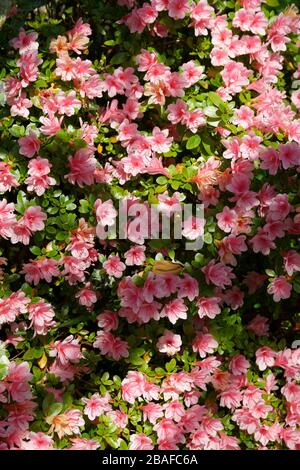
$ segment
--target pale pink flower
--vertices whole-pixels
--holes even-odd
[[[149,403],[147,404],[142,406],[141,409],[143,413],[143,417],[144,421],[148,420],[150,423],[154,425],[157,421],[159,419],[163,417],[164,415],[162,406],[158,404],[154,403]]]
[[[279,276],[273,278],[267,290],[269,294],[273,294],[273,299],[275,302],[279,302],[280,300],[289,298],[291,294],[292,289],[292,285],[288,282],[284,276]]]
[[[146,434],[141,433],[139,434],[132,434],[130,437],[130,443],[129,450],[153,450],[154,448],[153,444],[150,438],[145,435]]]
[[[9,164],[5,162],[0,162],[0,192],[3,193],[7,191],[9,191],[14,187],[20,186],[19,185],[19,184],[12,173],[10,171],[10,164]]]
[[[81,188],[85,185],[92,185],[94,182],[94,173],[96,169],[96,159],[90,155],[90,151],[84,148],[76,151],[74,155],[68,157],[70,172],[64,177],[72,184],[78,184]]]
[[[207,333],[205,333],[199,332],[196,336],[192,344],[192,348],[194,352],[198,352],[201,358],[205,358],[207,354],[212,354],[217,347],[218,347],[218,343],[214,338],[213,336]]]
[[[228,285],[231,285],[232,281],[231,280],[236,277],[232,272],[232,268],[225,265],[221,263],[216,262],[215,260],[211,260],[205,267],[201,269],[205,276],[207,284],[212,283],[217,286],[223,288]]]
[[[110,255],[107,260],[103,263],[103,267],[108,275],[111,276],[118,278],[122,277],[123,273],[123,272],[126,268],[125,264],[121,261],[118,254],[116,255]]]
[[[168,12],[169,16],[175,19],[183,19],[190,10],[189,0],[169,0],[168,5]]]
[[[101,199],[97,199],[95,202],[94,206],[96,210],[96,216],[97,222],[104,226],[112,226],[114,223],[117,216],[117,212],[113,205],[113,201],[110,199],[104,202],[101,201]]]
[[[63,120],[63,116],[59,118],[55,116],[49,116],[47,117],[43,116],[39,118],[39,121],[43,124],[40,128],[40,131],[45,135],[49,137],[51,137],[61,130],[61,124]]]
[[[174,299],[167,303],[163,308],[160,314],[161,317],[167,317],[172,324],[176,323],[178,319],[184,319],[184,321],[187,317],[187,307],[181,299]]]
[[[183,277],[184,278],[181,278],[178,284],[178,296],[179,298],[183,298],[187,297],[190,301],[192,301],[198,296],[199,292],[199,288],[198,281],[194,278],[189,275],[189,274],[185,273]]]
[[[184,219],[183,226],[182,235],[189,240],[195,240],[204,235],[204,232],[205,220],[202,216],[201,218],[193,216],[188,217],[185,221]]]
[[[44,222],[47,218],[47,215],[43,212],[42,211],[40,206],[29,206],[25,211],[22,220],[28,229],[32,232],[40,231],[44,229],[45,225],[44,226]]]
[[[38,34],[36,32],[32,32],[26,33],[24,29],[25,28],[20,28],[18,36],[10,40],[10,44],[13,48],[18,50],[20,55],[21,55],[27,52],[33,51],[37,51],[39,45],[37,41],[35,40],[38,38]]]
[[[129,250],[124,253],[125,259],[125,264],[128,266],[135,266],[133,265],[139,266],[143,265],[146,259],[145,252],[145,246],[142,246],[136,245],[132,247]]]
[[[33,326],[35,334],[42,335],[46,335],[51,328],[57,324],[53,320],[55,313],[52,306],[48,303],[43,300],[41,300],[36,303],[29,305],[28,310],[28,317],[31,322],[30,326]]]
[[[265,370],[269,367],[273,367],[275,363],[276,353],[266,346],[263,346],[257,350],[255,354],[256,358],[256,363],[261,371]]]
[[[242,375],[246,374],[248,369],[250,365],[249,361],[243,355],[239,354],[238,354],[231,359],[229,366],[231,371],[233,375]]]
[[[129,356],[128,347],[128,343],[120,338],[107,331],[98,331],[97,336],[93,344],[94,347],[100,350],[101,354],[107,355],[117,361],[121,359],[119,358],[125,357],[125,358]]]
[[[200,297],[197,301],[198,313],[200,318],[204,318],[207,317],[211,319],[215,318],[216,315],[220,314],[221,310],[219,304],[222,300],[218,297]]]
[[[83,450],[87,451],[92,450],[96,450],[100,447],[100,443],[94,440],[95,439],[79,438],[71,438],[70,440],[72,443],[72,447],[71,445],[70,450]]]
[[[116,330],[118,327],[119,321],[117,312],[113,312],[108,310],[105,310],[105,311],[97,316],[98,324],[99,327],[104,329],[106,331]]]
[[[128,415],[124,412],[119,410],[116,410],[109,412],[108,415],[112,420],[117,427],[123,429],[125,429],[127,425],[128,421]]]
[[[81,288],[75,295],[76,296],[74,297],[79,299],[79,304],[85,306],[89,308],[93,306],[93,304],[97,302],[97,297],[96,293],[92,288],[91,284],[87,283],[85,287]]]
[[[88,416],[89,420],[93,421],[94,420],[98,417],[107,412],[111,411],[111,406],[109,403],[111,399],[110,395],[107,391],[104,396],[101,396],[97,393],[93,394],[90,398],[82,398],[82,401],[86,404],[84,410],[84,414]]]
[[[81,104],[80,100],[76,99],[76,92],[73,90],[66,94],[61,89],[56,96],[56,101],[57,105],[58,113],[62,115],[64,114],[68,116],[71,116],[75,114],[75,112],[81,108]]]
[[[45,419],[46,423],[50,425],[49,433],[56,432],[60,440],[66,435],[80,434],[80,427],[85,425],[84,419],[82,418],[80,410],[74,409],[61,414],[54,414],[46,417]]]
[[[26,441],[23,441],[22,445],[22,449],[27,450],[49,450],[53,449],[53,445],[54,443],[53,439],[49,436],[42,432],[30,432],[26,437]]]
[[[202,66],[198,66],[194,61],[190,61],[188,62],[183,64],[182,67],[183,72],[182,74],[186,82],[188,87],[189,87],[198,82],[203,76],[204,67]]]
[[[294,250],[290,250],[286,252],[285,252],[283,256],[284,264],[284,268],[289,276],[292,276],[294,272],[299,272],[300,270],[300,254],[298,253]]]
[[[230,233],[235,228],[237,223],[238,217],[235,211],[236,210],[230,209],[226,206],[225,205],[222,212],[217,214],[216,217],[218,222],[217,222],[220,229],[227,233]]]
[[[123,379],[121,387],[122,391],[122,399],[130,404],[134,404],[135,399],[143,395],[146,380],[144,376],[141,372],[133,371],[129,371],[125,379]]]
[[[29,114],[29,110],[33,105],[31,101],[31,100],[26,98],[26,93],[22,92],[19,97],[14,98],[11,104],[10,112],[11,116],[20,116],[24,118],[28,118]]]
[[[33,158],[32,157],[39,152],[41,142],[33,131],[30,131],[29,135],[18,139],[19,147],[20,145],[19,152],[20,154],[25,156],[29,158]]]
[[[69,362],[78,363],[82,356],[80,349],[79,341],[71,335],[61,341],[59,340],[54,342],[51,346],[49,353],[50,357],[56,357],[61,365],[65,366],[69,364]]]
[[[170,356],[175,355],[178,351],[179,353],[182,343],[180,335],[174,333],[166,329],[163,335],[159,337],[158,341],[156,344],[156,346],[161,353],[164,353]]]

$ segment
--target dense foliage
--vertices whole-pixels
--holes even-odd
[[[232,449],[300,449],[300,350],[297,336],[300,326],[300,178],[300,17],[295,7],[278,0],[142,0],[21,1],[9,7],[0,32],[0,251],[0,403],[0,449],[8,449]],[[203,223],[194,216],[182,224],[182,240],[172,232],[169,239],[147,238],[145,231],[153,203],[172,221],[184,204],[204,205]],[[128,216],[123,239],[119,232],[107,239],[104,231],[118,220],[120,207]],[[138,201],[145,210],[145,224],[136,224],[136,215],[129,211]],[[202,236],[203,248],[187,250],[187,243]]]

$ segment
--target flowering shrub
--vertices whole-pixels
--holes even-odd
[[[275,0],[199,0],[120,0],[116,1],[69,2],[63,14],[55,1],[33,12],[12,8],[0,34],[3,46],[1,79],[0,218],[1,255],[0,314],[1,337],[0,362],[0,449],[215,449],[300,449],[300,384],[300,349],[296,340],[299,329],[300,256],[300,205],[299,182],[300,158],[300,18],[296,8]],[[184,238],[146,238],[151,204],[156,204],[167,219],[174,220],[179,206],[198,203],[204,206],[204,219],[201,224],[194,215],[180,227]],[[121,206],[128,220],[118,228],[126,234],[106,237],[106,229],[114,226]],[[136,202],[145,209],[146,219],[139,227],[131,210]],[[202,237],[205,244],[199,249],[186,249],[186,242]]]

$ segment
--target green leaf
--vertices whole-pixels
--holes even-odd
[[[173,372],[175,370],[176,366],[176,361],[173,357],[173,359],[167,363],[166,364],[166,370],[169,372]]]
[[[226,104],[218,94],[214,92],[209,92],[208,94],[210,102],[214,105],[218,107],[220,110],[224,112],[227,108]]]
[[[213,238],[212,240],[212,235],[208,232],[206,233],[205,233],[203,237],[203,241],[207,244],[212,244]]]
[[[21,137],[25,135],[25,127],[23,125],[19,125],[15,124],[9,129],[10,134],[14,137]]]
[[[36,246],[34,246],[30,247],[31,254],[32,253],[37,256],[38,256],[42,253],[41,252],[40,248]]]
[[[190,150],[198,147],[201,141],[200,136],[196,134],[196,135],[191,136],[188,140],[186,144],[186,149]]]
[[[167,178],[164,176],[159,176],[156,180],[156,182],[160,185],[165,185],[167,182]]]
[[[49,416],[56,415],[60,414],[63,408],[63,404],[61,403],[53,403],[49,408],[47,415]]]

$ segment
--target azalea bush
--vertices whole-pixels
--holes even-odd
[[[1,55],[0,60],[0,329],[0,449],[11,449],[189,449],[193,450],[300,449],[300,341],[296,340],[300,327],[300,51],[300,17],[296,7],[280,0],[140,0],[27,1],[10,5],[0,32]],[[153,204],[171,224],[185,205],[201,206],[203,217],[192,215],[180,225],[181,237],[146,236]],[[199,249],[188,244],[200,238],[204,242]],[[121,209],[126,216],[126,223],[117,225]],[[137,204],[143,215],[131,211]]]

